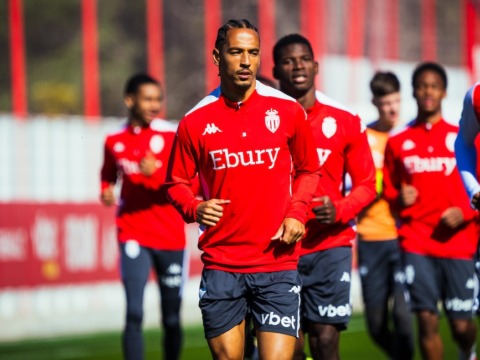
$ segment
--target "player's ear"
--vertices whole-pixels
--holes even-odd
[[[272,74],[273,78],[279,80],[278,69],[275,65],[272,70]]]
[[[319,65],[317,61],[314,61],[314,71],[315,75],[317,75],[319,70]]]
[[[212,53],[213,61],[213,63],[217,66],[219,66],[220,60],[220,54],[219,50],[215,48]]]
[[[126,107],[130,110],[133,108],[135,100],[134,99],[134,95],[132,94],[127,94],[124,98],[124,102]]]

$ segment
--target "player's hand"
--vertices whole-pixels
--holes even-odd
[[[149,150],[147,150],[146,153],[145,157],[142,158],[139,164],[139,169],[142,174],[146,176],[151,176],[157,169],[157,161],[158,161],[153,153]]]
[[[312,200],[320,202],[320,206],[315,206],[312,210],[315,215],[318,222],[322,224],[331,224],[335,223],[336,215],[336,209],[334,205],[329,196],[325,195]]]
[[[231,200],[215,199],[210,199],[210,200],[199,203],[196,210],[196,220],[199,224],[209,226],[215,226],[223,215],[223,204],[229,204]]]
[[[463,223],[464,219],[463,213],[461,209],[457,207],[451,207],[449,208],[448,208],[442,213],[441,218],[441,222],[442,224],[447,226],[452,229],[454,229],[461,225]]]
[[[278,240],[287,244],[291,244],[300,241],[305,233],[305,225],[296,219],[292,218],[285,218],[277,232],[270,240]]]
[[[480,192],[477,193],[473,195],[471,202],[472,206],[473,207],[478,210],[480,210]]]
[[[100,199],[104,205],[109,206],[114,205],[116,200],[115,198],[114,191],[114,186],[112,183],[111,185],[103,190],[101,194]]]
[[[412,185],[408,185],[404,184],[406,185],[402,185],[400,192],[400,200],[402,205],[406,207],[413,205],[415,203],[418,196],[418,190],[414,187]]]

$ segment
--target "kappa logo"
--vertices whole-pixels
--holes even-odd
[[[181,274],[182,270],[182,266],[179,264],[177,263],[173,263],[167,268],[166,273],[169,274]]]
[[[350,274],[347,272],[343,272],[342,276],[340,280],[340,282],[351,282]]]
[[[327,117],[323,119],[322,126],[322,131],[324,135],[328,138],[330,138],[336,133],[337,127],[336,120],[332,117]]]
[[[114,152],[119,153],[124,151],[125,149],[125,145],[121,142],[116,142],[113,147]]]
[[[402,145],[402,150],[409,151],[407,150],[411,150],[415,148],[415,144],[412,140],[408,139],[404,141]]]
[[[279,127],[280,122],[280,118],[278,115],[278,111],[273,109],[272,109],[266,111],[265,122],[267,129],[273,133],[275,133]]]
[[[301,290],[301,287],[299,286],[292,286],[292,288],[288,291],[291,292],[292,292],[296,294],[299,294]]]
[[[213,134],[219,132],[223,132],[213,123],[209,124],[207,124],[203,134],[201,135],[209,134]]]

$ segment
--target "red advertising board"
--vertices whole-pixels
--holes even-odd
[[[115,209],[92,203],[86,204],[64,203],[60,204],[50,203],[0,203],[0,288],[23,287],[46,285],[73,284],[117,280],[119,279],[118,255],[118,247],[116,239]],[[197,255],[190,263],[190,274],[199,272],[201,268],[200,262]]]

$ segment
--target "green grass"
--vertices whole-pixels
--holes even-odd
[[[7,360],[115,360],[122,360],[120,344],[120,332],[115,333],[104,333],[87,335],[34,340],[6,343],[0,343],[0,360]],[[354,315],[347,331],[343,332],[341,336],[341,359],[369,360],[382,359],[386,358],[373,344],[365,331],[364,321],[362,315]],[[182,360],[196,360],[211,359],[201,326],[184,328],[184,345],[182,353]],[[145,338],[146,353],[145,360],[161,359],[160,334],[159,330],[147,329],[144,334]],[[457,359],[457,351],[451,339],[447,323],[443,317],[441,323],[441,330],[445,351],[444,359]],[[420,359],[418,346],[416,352],[416,359]]]

